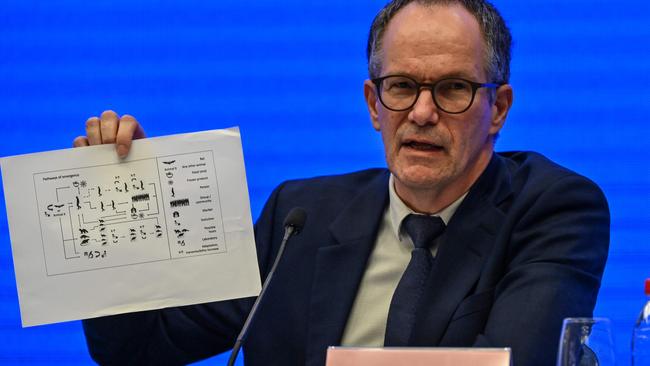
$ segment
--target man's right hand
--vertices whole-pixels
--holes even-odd
[[[79,147],[102,144],[109,144],[114,143],[116,146],[116,152],[120,158],[125,158],[128,154],[131,147],[132,140],[144,138],[145,134],[142,127],[133,116],[125,115],[119,117],[114,111],[108,110],[102,113],[100,117],[91,117],[86,122],[86,135],[75,138],[73,142],[73,147]]]

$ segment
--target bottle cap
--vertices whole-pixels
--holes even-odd
[[[649,278],[645,280],[645,292],[646,296],[650,296],[650,278]]]

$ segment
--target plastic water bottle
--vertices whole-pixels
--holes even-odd
[[[632,366],[650,366],[650,278],[645,280],[645,287],[646,303],[642,309],[633,329],[631,349],[632,357]]]

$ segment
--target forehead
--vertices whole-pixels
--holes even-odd
[[[478,23],[475,17],[460,5],[423,5],[413,2],[401,9],[390,21],[385,31],[382,42],[382,74],[399,73],[405,73],[427,79],[457,74],[463,76],[480,79],[484,79],[485,51],[485,43]]]

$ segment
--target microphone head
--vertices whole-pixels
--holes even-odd
[[[303,208],[299,207],[294,207],[288,214],[285,219],[283,224],[285,228],[293,227],[294,231],[296,234],[301,231],[306,221],[306,216],[307,216],[306,212]]]

